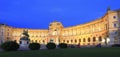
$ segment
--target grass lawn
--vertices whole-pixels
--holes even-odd
[[[28,51],[17,51],[7,52],[3,51],[5,52],[0,52],[0,57],[120,57],[120,48],[69,48],[67,49],[62,49],[48,50],[42,50]]]

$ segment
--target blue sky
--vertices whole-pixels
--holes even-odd
[[[110,6],[112,10],[119,9],[120,9],[120,0],[0,0],[0,23],[4,23],[11,26],[15,27],[24,28],[29,28],[44,29],[48,29],[48,27],[49,23],[54,21],[55,20],[60,21],[58,22],[62,22],[63,26],[66,27],[72,26],[85,23],[88,22],[89,22],[98,18],[102,17],[105,13],[108,6]]]

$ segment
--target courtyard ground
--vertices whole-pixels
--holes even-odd
[[[0,52],[0,57],[120,57],[120,48],[69,48],[65,49],[60,49],[48,50],[46,49],[42,50],[38,50],[30,51],[32,50],[28,51],[15,51],[5,52],[7,51]]]

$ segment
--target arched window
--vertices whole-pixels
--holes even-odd
[[[90,38],[88,38],[88,42],[90,42]]]
[[[102,37],[100,36],[98,40],[101,41],[102,41]]]
[[[85,38],[84,37],[83,42],[86,42]]]
[[[74,40],[71,40],[71,44],[73,41]]]
[[[79,44],[81,41],[81,39],[79,39]]]
[[[60,42],[60,38],[58,41]]]
[[[93,36],[93,42],[97,41],[96,40],[95,36],[94,38]]]
[[[65,40],[62,41],[65,43]]]
[[[75,44],[77,42],[76,38],[75,40]]]
[[[41,43],[41,40],[39,40],[39,43]]]
[[[45,42],[43,39],[43,44]]]
[[[34,41],[37,43],[37,40]]]
[[[67,43],[69,43],[69,40],[67,40]]]

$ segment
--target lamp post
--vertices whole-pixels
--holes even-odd
[[[105,39],[105,44],[107,47],[108,42],[107,44],[107,36]]]
[[[105,38],[101,41],[103,45],[108,46],[108,45],[110,41],[111,40],[107,37]]]
[[[105,39],[105,45],[108,46],[108,45],[110,41],[110,40],[107,36]]]

